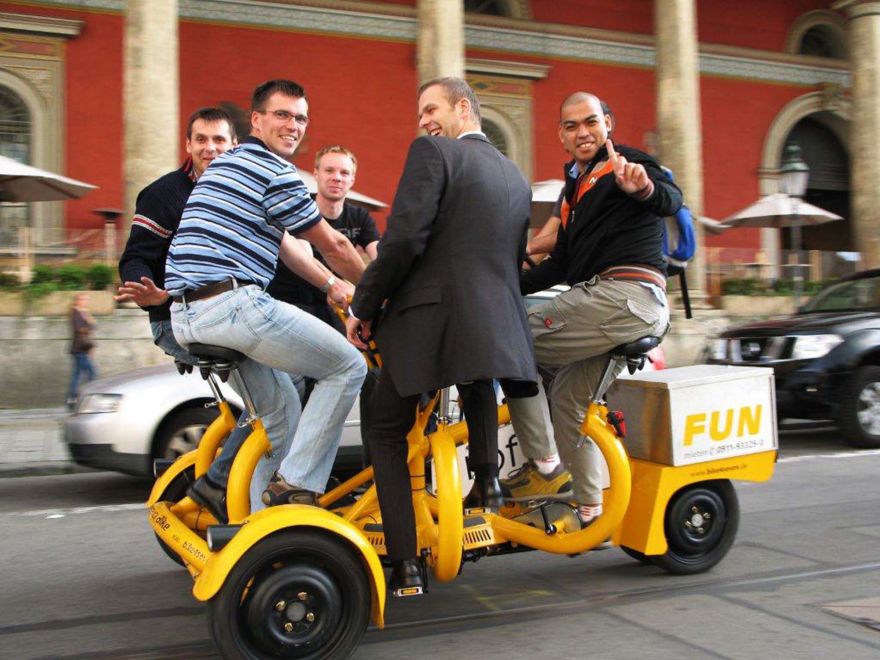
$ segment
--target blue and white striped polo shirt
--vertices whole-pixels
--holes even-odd
[[[321,220],[319,211],[294,167],[268,150],[262,141],[250,136],[240,145],[216,158],[200,177],[186,204],[180,224],[170,247],[166,264],[165,285],[171,295],[178,296],[184,292],[233,277],[240,281],[254,282],[265,289],[274,275],[283,232],[300,233]]]

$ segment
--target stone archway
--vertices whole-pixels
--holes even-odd
[[[779,191],[778,174],[784,148],[793,135],[805,135],[805,124],[814,123],[812,133],[824,131],[827,139],[833,139],[838,143],[848,161],[850,157],[849,133],[851,104],[839,87],[829,85],[822,90],[806,94],[789,102],[775,117],[765,137],[759,174],[759,189],[761,195],[771,194]],[[761,248],[768,254],[777,254],[784,245],[778,230],[764,228],[761,232]],[[852,228],[850,219],[835,223],[838,231],[845,225],[847,236],[851,236]],[[810,236],[811,242],[820,241],[819,236]],[[812,201],[821,201],[815,192]],[[811,196],[808,188],[808,202]]]

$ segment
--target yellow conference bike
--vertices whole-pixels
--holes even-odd
[[[555,500],[507,503],[499,510],[463,509],[463,488],[458,451],[468,441],[466,423],[449,419],[447,389],[417,410],[417,420],[409,434],[409,463],[420,554],[436,582],[450,582],[459,576],[463,562],[530,549],[573,556],[615,544],[640,562],[656,564],[670,573],[687,574],[708,570],[724,557],[734,541],[739,521],[738,501],[731,480],[766,481],[773,474],[777,445],[772,369],[702,366],[657,371],[634,379],[620,378],[613,387],[614,398],[625,399],[630,432],[626,439],[623,414],[609,409],[605,397],[616,373],[627,366],[633,374],[658,339],[648,337],[613,351],[583,421],[581,433],[597,444],[607,465],[604,514],[583,529],[571,503]],[[207,429],[197,449],[168,464],[156,463],[157,479],[147,505],[150,523],[164,550],[188,570],[194,581],[193,596],[206,603],[210,631],[225,658],[346,658],[356,649],[370,621],[382,629],[387,588],[383,570],[385,551],[382,523],[371,467],[320,496],[319,506],[290,504],[249,512],[249,486],[254,467],[270,446],[265,431],[235,366],[244,356],[218,346],[193,346],[216,397],[221,415]],[[205,473],[237,421],[215,378],[235,380],[250,415],[251,435],[234,459],[227,492],[228,523],[221,524],[185,494],[186,484]],[[507,405],[499,406],[499,424],[509,424]],[[428,462],[433,463],[433,480],[426,479]],[[369,362],[380,358],[374,353],[365,355]]]

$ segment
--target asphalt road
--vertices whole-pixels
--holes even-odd
[[[693,577],[672,576],[634,561],[615,548],[574,558],[528,553],[487,559],[465,566],[462,576],[452,584],[433,584],[429,596],[388,603],[385,631],[369,631],[355,657],[371,659],[417,655],[434,660],[465,658],[698,658],[880,658],[880,452],[855,452],[839,446],[832,432],[784,432],[782,458],[771,483],[737,485],[742,511],[739,538],[727,558],[712,571]],[[189,575],[163,555],[153,539],[141,504],[150,484],[108,472],[0,479],[0,568],[0,658],[217,658],[201,605],[191,597]]]

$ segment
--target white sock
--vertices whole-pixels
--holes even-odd
[[[535,459],[534,462],[540,474],[544,475],[548,475],[560,465],[559,455],[555,454],[545,458]]]
[[[578,504],[578,512],[581,519],[584,523],[590,522],[603,514],[603,504],[588,505],[584,504]]]

